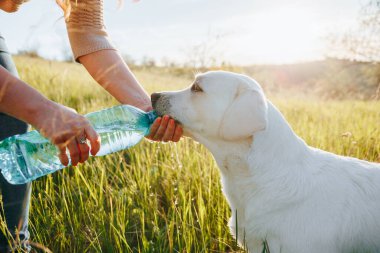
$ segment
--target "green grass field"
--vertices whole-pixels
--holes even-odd
[[[163,144],[144,141],[137,146],[128,150],[100,158],[91,158],[87,163],[76,168],[68,168],[34,182],[30,215],[30,229],[32,241],[42,245],[54,252],[242,252],[230,234],[227,226],[230,210],[221,192],[218,169],[210,153],[201,145],[185,137],[178,143]],[[297,134],[313,146],[339,154],[352,156],[367,160],[380,162],[380,101],[324,101],[301,96],[297,98],[276,96],[269,98],[284,114]],[[50,62],[39,59],[16,57],[16,62],[22,79],[36,88],[52,100],[74,108],[80,113],[86,113],[116,104],[118,103],[92,80],[83,68],[77,64]],[[184,73],[155,68],[147,69],[139,68],[134,71],[139,80],[149,92],[182,88],[190,84],[192,73]]]

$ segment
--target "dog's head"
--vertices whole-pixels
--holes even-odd
[[[185,135],[193,137],[200,136],[204,138],[216,138],[231,141],[243,139],[250,137],[256,132],[265,129],[267,124],[267,102],[263,92],[260,86],[257,82],[245,75],[222,71],[212,71],[197,75],[193,83],[187,88],[183,90],[172,92],[152,93],[152,105],[159,115],[168,114],[178,121],[183,125]]]

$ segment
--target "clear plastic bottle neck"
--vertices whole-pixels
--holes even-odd
[[[153,110],[148,112],[147,113],[148,119],[150,124],[152,124],[155,120],[157,117],[157,115],[155,111]]]

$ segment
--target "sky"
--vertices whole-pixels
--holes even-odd
[[[330,34],[342,32],[355,24],[358,13],[365,0],[208,0],[124,0],[122,7],[118,6],[118,0],[104,0],[105,24],[111,40],[121,53],[139,62],[145,59],[153,59],[160,63],[169,62],[184,63],[206,58],[238,65],[259,64],[282,64],[323,59],[326,52],[326,37]],[[62,59],[71,53],[62,12],[53,0],[31,0],[22,6],[18,12],[11,14],[0,11],[0,32],[6,39],[10,52],[15,53],[21,50],[37,50],[40,55],[49,59]]]

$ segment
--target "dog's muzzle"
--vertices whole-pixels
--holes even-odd
[[[168,94],[160,93],[153,93],[151,96],[151,101],[153,108],[159,116],[165,115],[166,114],[170,114],[170,110],[171,104],[170,106],[169,98]]]

